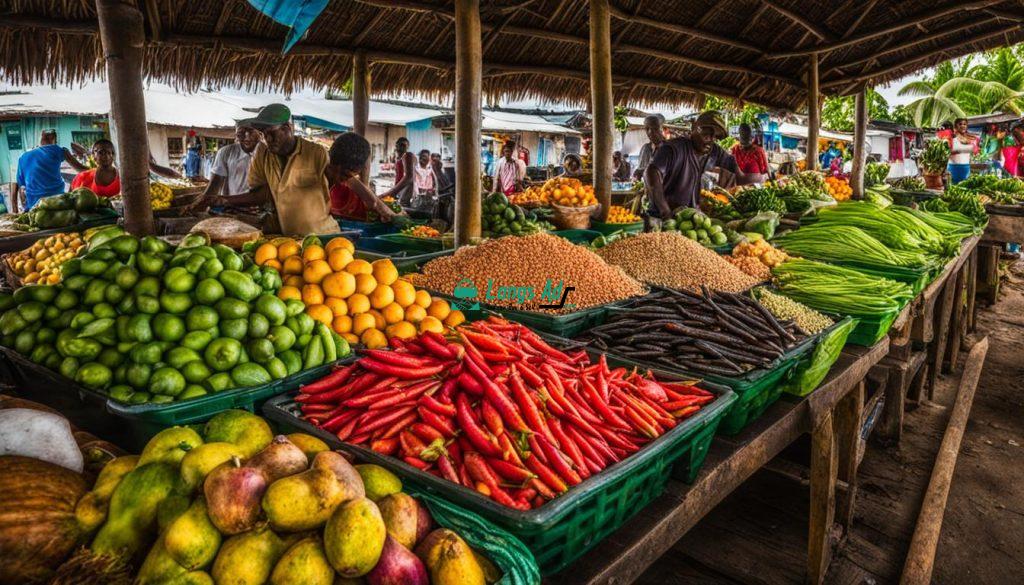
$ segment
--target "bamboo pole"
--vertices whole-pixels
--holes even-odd
[[[454,229],[456,246],[467,245],[481,234],[481,153],[480,149],[482,82],[482,44],[479,0],[455,0],[456,68],[455,100],[456,184],[455,223]]]
[[[369,105],[371,89],[371,81],[369,71],[369,67],[365,53],[357,52],[353,58],[352,88],[353,110],[353,132],[361,136],[366,137],[369,113]],[[360,174],[360,178],[365,184],[369,185],[370,162],[369,159]]]
[[[863,199],[865,186],[865,173],[867,158],[865,147],[868,118],[867,87],[863,86],[856,95],[855,100],[854,156],[851,179],[852,195],[853,199]]]
[[[154,234],[154,219],[149,196],[149,147],[143,90],[142,65],[145,38],[142,14],[133,2],[121,0],[96,0],[100,34],[106,65],[106,71],[111,107],[110,120],[116,131],[117,149],[122,197],[124,202],[125,228],[134,235]]]
[[[808,95],[807,99],[808,111],[808,121],[807,170],[818,169],[818,140],[820,124],[819,82],[818,53],[811,53],[808,71]]]
[[[593,115],[592,120],[593,136],[592,149],[593,183],[595,196],[601,207],[599,219],[605,222],[610,208],[611,194],[614,110],[611,56],[611,38],[609,0],[590,0],[590,45],[591,95]]]

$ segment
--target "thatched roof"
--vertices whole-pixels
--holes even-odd
[[[819,52],[823,93],[850,93],[864,83],[880,83],[957,56],[1024,40],[1024,11],[1016,0],[834,0],[611,0],[616,103],[701,104],[705,92],[795,110],[805,106],[808,53]],[[256,11],[245,0],[138,0],[146,19],[148,44],[145,64],[147,76],[190,89],[228,84],[254,89],[292,89],[302,85],[338,88],[350,77],[352,56],[357,49],[366,52],[373,64],[373,90],[376,95],[416,90],[436,98],[449,97],[454,87],[454,30],[450,0],[332,0],[300,44],[285,56],[279,55],[287,30]],[[540,97],[582,104],[589,100],[587,0],[482,0],[485,93],[488,99]],[[0,12],[0,74],[11,82],[77,82],[103,73],[95,10],[91,0],[9,0]]]

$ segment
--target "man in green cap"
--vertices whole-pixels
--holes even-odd
[[[337,221],[331,217],[328,180],[325,175],[328,164],[328,151],[318,144],[295,135],[290,109],[282,104],[271,104],[260,109],[255,117],[237,123],[254,128],[262,132],[263,140],[254,150],[248,176],[249,193],[232,196],[229,202],[222,197],[211,198],[210,205],[255,205],[270,201],[274,202],[281,233],[291,235],[321,234],[336,233],[339,229]]]

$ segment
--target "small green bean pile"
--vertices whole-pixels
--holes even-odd
[[[888,279],[867,275],[852,269],[812,261],[796,259],[784,263],[773,270],[780,291],[786,296],[820,311],[853,316],[874,316],[899,310],[914,296],[910,285]]]

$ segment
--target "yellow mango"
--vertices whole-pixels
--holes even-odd
[[[304,433],[294,433],[286,435],[289,440],[303,451],[311,461],[317,453],[330,450],[329,446],[317,437]]]
[[[375,502],[388,495],[401,492],[402,488],[401,480],[394,474],[383,467],[373,464],[361,464],[355,466],[363,482],[367,498]]]
[[[191,492],[195,491],[201,487],[204,479],[214,468],[234,457],[243,458],[241,450],[232,443],[222,442],[211,442],[199,446],[189,451],[183,458],[181,462],[181,476],[186,488]]]
[[[245,457],[251,457],[270,444],[274,437],[268,423],[260,417],[252,413],[242,410],[233,409],[224,411],[214,416],[204,427],[204,436],[207,442],[226,442],[235,444],[243,453]]]
[[[287,550],[275,566],[270,579],[271,585],[332,585],[335,575],[334,571],[327,559],[324,549],[319,537],[314,536],[302,539]]]
[[[134,469],[139,459],[138,455],[130,455],[116,458],[107,463],[100,472],[92,490],[84,495],[76,505],[75,514],[79,525],[85,532],[89,533],[98,528],[106,520],[110,499],[115,489],[125,475]]]
[[[152,438],[146,445],[141,454],[138,466],[157,461],[167,462],[177,467],[188,451],[203,444],[203,440],[192,428],[179,426],[163,430]]]
[[[189,571],[204,568],[214,560],[221,543],[221,536],[208,517],[205,499],[200,496],[191,505],[186,512],[173,521],[167,528],[163,536],[165,548],[170,556],[180,565]]]
[[[168,553],[164,545],[164,538],[160,537],[154,544],[147,555],[136,578],[135,585],[161,585],[165,583],[174,582],[185,575],[188,571],[177,563]]]
[[[261,585],[269,580],[273,568],[287,549],[287,543],[272,531],[266,528],[258,528],[231,537],[224,542],[219,551],[214,562],[211,574],[217,585]]]
[[[319,467],[314,467],[304,472],[279,479],[268,487],[262,501],[262,507],[272,528],[284,532],[295,532],[319,528],[329,519],[334,511],[346,498],[341,484],[330,470]]]
[[[343,577],[357,577],[365,575],[371,571],[379,560],[387,534],[385,524],[377,507],[370,499],[360,498],[345,503],[338,507],[328,521],[324,531],[324,547],[331,566]]]
[[[429,534],[416,548],[416,553],[427,567],[432,585],[486,585],[484,572],[468,544],[456,533],[447,529],[437,529]]]

